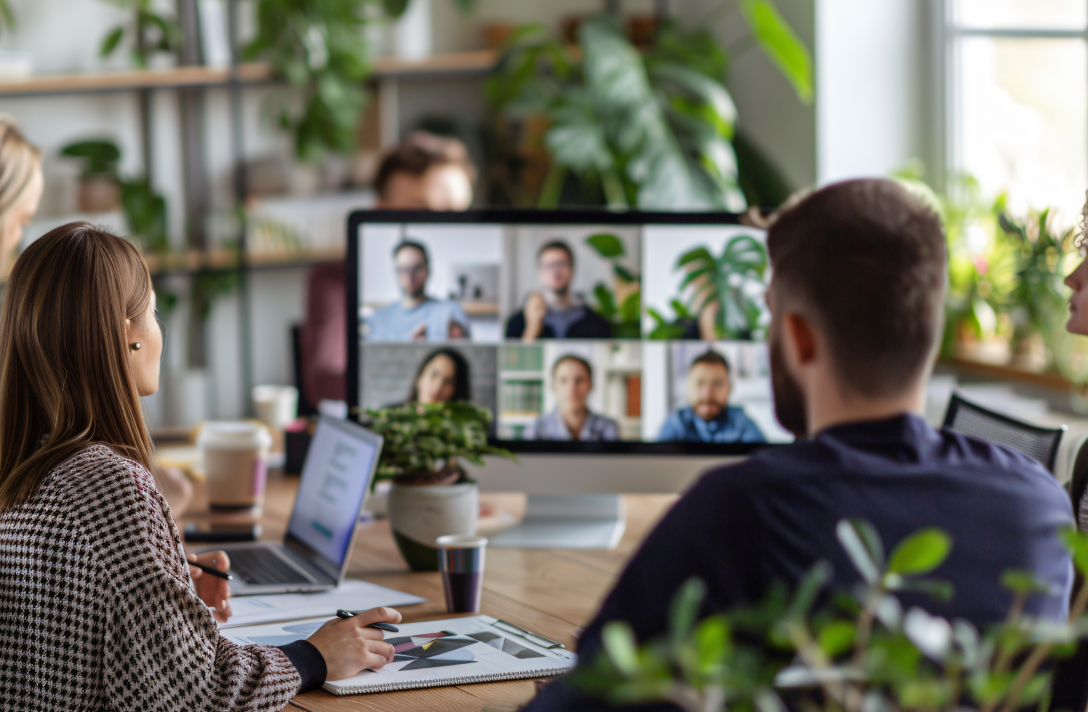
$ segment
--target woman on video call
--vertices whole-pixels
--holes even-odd
[[[64,710],[279,710],[298,692],[390,663],[394,650],[369,623],[400,621],[398,612],[380,607],[346,620],[332,619],[306,640],[280,646],[238,646],[220,635],[216,624],[230,618],[228,583],[189,566],[170,509],[150,474],[155,454],[139,399],[157,392],[163,337],[150,277],[140,252],[130,242],[83,222],[57,228],[30,245],[14,265],[0,314],[0,580],[4,581],[0,607],[0,670],[5,708]],[[225,572],[230,564],[224,552],[210,552],[188,559]]]
[[[462,354],[452,348],[444,347],[430,352],[424,359],[417,371],[407,402],[427,405],[471,400],[471,380],[469,364]]]
[[[528,439],[545,440],[597,441],[614,441],[619,439],[618,427],[614,420],[591,412],[586,405],[586,401],[593,387],[593,371],[589,362],[580,357],[568,354],[559,358],[552,367],[552,387],[558,406],[552,411],[539,417],[527,434]]]

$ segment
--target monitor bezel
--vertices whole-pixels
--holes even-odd
[[[398,224],[402,223],[449,224],[600,225],[742,225],[741,214],[725,212],[694,212],[618,211],[585,209],[540,210],[534,209],[480,209],[461,212],[442,212],[419,210],[375,210],[354,210],[347,219],[346,299],[347,361],[346,386],[349,418],[357,422],[364,422],[359,400],[361,359],[359,312],[359,257],[358,230],[364,224]],[[706,455],[743,456],[778,443],[720,443],[619,441],[604,442],[516,441],[495,439],[493,443],[517,454],[570,454],[690,456]]]

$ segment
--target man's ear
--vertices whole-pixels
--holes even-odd
[[[787,348],[790,353],[795,364],[799,366],[804,366],[809,364],[816,358],[818,349],[816,334],[812,326],[802,315],[795,313],[786,313],[784,317],[784,327]]]

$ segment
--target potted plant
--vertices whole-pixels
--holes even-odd
[[[1088,637],[1088,586],[1082,586],[1072,603],[1068,624],[1036,618],[1024,613],[1026,599],[1049,588],[1026,571],[1004,571],[1000,584],[1014,595],[1008,618],[982,631],[964,620],[948,621],[918,608],[904,610],[895,593],[913,590],[945,601],[954,593],[947,582],[923,578],[944,562],[953,544],[948,534],[937,528],[922,529],[900,542],[887,558],[875,527],[862,520],[841,520],[837,527],[837,536],[862,579],[853,592],[821,596],[832,572],[828,562],[816,563],[791,596],[784,587],[773,587],[759,604],[699,618],[707,587],[695,578],[681,587],[672,605],[670,635],[638,645],[627,622],[609,622],[602,632],[602,655],[575,673],[574,684],[619,705],[671,702],[687,712],[723,712],[730,708],[773,712],[789,708],[823,712],[1005,712],[1048,709],[1051,674],[1048,664],[1071,653],[1075,643]],[[1082,577],[1088,570],[1088,535],[1069,529],[1061,534]]]
[[[372,419],[371,430],[383,436],[384,442],[375,480],[392,480],[388,509],[391,527],[400,551],[411,568],[417,571],[435,571],[438,565],[437,552],[434,544],[437,537],[452,534],[474,534],[479,508],[478,488],[462,467],[461,460],[482,466],[486,455],[495,455],[515,459],[511,452],[489,445],[487,434],[493,418],[488,410],[468,402],[453,402],[428,405],[413,403],[367,412]]]
[[[610,288],[602,282],[598,282],[593,292],[598,302],[597,311],[612,323],[612,337],[618,339],[639,338],[641,330],[640,318],[641,306],[641,280],[639,275],[626,268],[621,262],[627,255],[623,242],[617,235],[609,233],[599,233],[587,237],[585,241],[598,255],[612,264],[614,276],[614,290]]]

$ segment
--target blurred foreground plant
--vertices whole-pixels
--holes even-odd
[[[814,566],[790,596],[783,585],[774,587],[760,604],[697,620],[705,597],[705,584],[693,578],[680,589],[672,605],[669,635],[639,646],[626,622],[609,622],[602,632],[602,654],[574,674],[573,684],[618,705],[669,701],[690,712],[724,711],[785,712],[785,699],[799,699],[801,709],[835,712],[942,712],[972,708],[984,712],[1010,712],[1030,706],[1047,709],[1050,672],[1039,672],[1047,662],[1072,652],[1075,642],[1088,636],[1088,586],[1082,588],[1073,603],[1067,624],[1037,619],[1023,613],[1028,597],[1048,590],[1028,572],[1005,571],[1000,582],[1015,598],[1006,620],[982,632],[964,620],[947,621],[915,607],[904,613],[895,593],[920,592],[945,601],[953,594],[949,583],[923,578],[944,562],[953,545],[947,533],[935,527],[921,530],[901,541],[886,559],[876,528],[862,520],[840,520],[837,536],[862,579],[851,596],[834,594],[829,605],[813,612],[832,571],[825,561]],[[1061,534],[1081,575],[1088,573],[1088,536],[1069,529]]]

